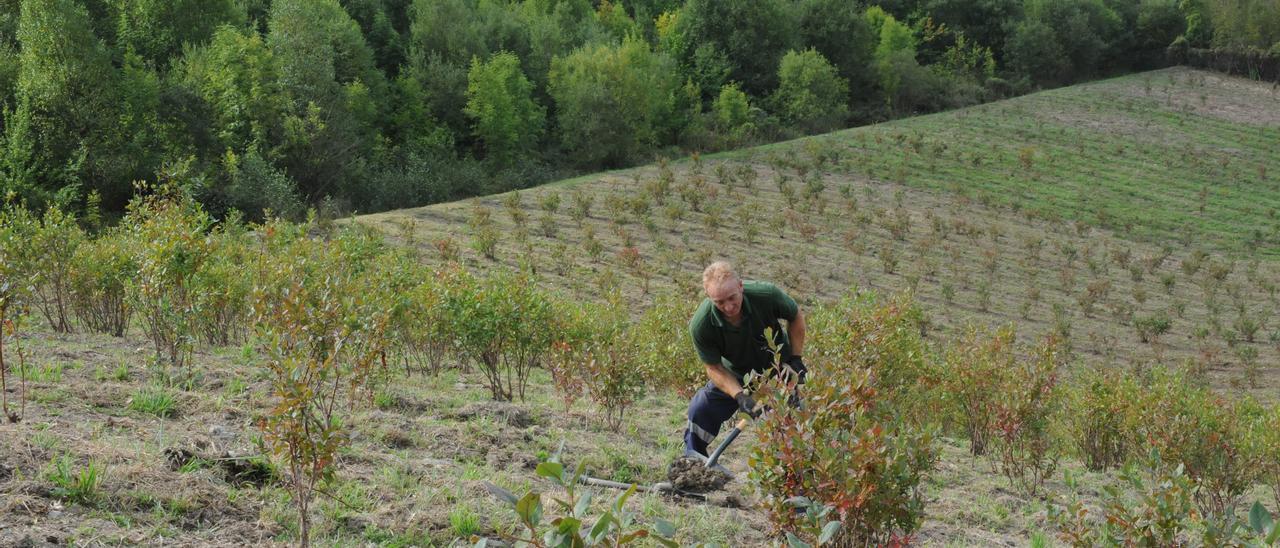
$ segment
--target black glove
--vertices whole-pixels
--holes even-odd
[[[791,355],[783,362],[796,372],[798,376],[798,384],[804,384],[807,373],[807,367],[800,355]]]
[[[734,397],[741,411],[749,416],[753,419],[759,418],[761,411],[757,409],[757,403],[745,390],[741,391]]]

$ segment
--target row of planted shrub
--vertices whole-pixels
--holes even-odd
[[[1063,540],[1135,542],[1172,538],[1179,542],[1248,543],[1263,538],[1239,519],[1249,491],[1260,484],[1269,487],[1280,506],[1280,409],[1211,392],[1193,367],[1178,369],[1154,368],[1141,372],[1073,368],[1067,351],[1051,337],[1034,344],[1019,344],[1012,326],[995,329],[971,327],[939,343],[926,343],[927,318],[908,298],[882,299],[862,292],[813,311],[809,317],[811,378],[804,388],[804,407],[787,407],[785,391],[765,382],[763,399],[782,411],[766,416],[752,459],[752,473],[776,525],[787,531],[805,530],[808,516],[794,512],[787,501],[798,493],[831,506],[843,525],[841,536],[859,543],[891,544],[911,534],[923,520],[925,499],[920,486],[938,456],[932,441],[939,433],[968,440],[971,454],[986,458],[1026,495],[1038,495],[1063,458],[1076,457],[1093,472],[1123,469],[1125,479],[1140,476],[1125,465],[1138,465],[1156,478],[1147,497],[1113,494],[1114,509],[1086,520],[1079,504],[1062,523]],[[1180,484],[1189,503],[1177,514],[1165,501]],[[1166,520],[1145,530],[1153,516]],[[812,528],[808,539],[818,539],[820,531]]]
[[[248,225],[233,218],[215,222],[179,189],[162,186],[135,200],[121,224],[90,237],[72,218],[53,209],[39,217],[11,205],[0,216],[0,303],[10,338],[28,308],[59,331],[85,329],[119,335],[138,327],[153,342],[160,380],[191,379],[191,351],[197,343],[224,344],[253,340],[273,379],[276,407],[265,411],[261,427],[282,456],[312,455],[315,459],[298,470],[322,471],[342,435],[332,416],[340,393],[354,403],[376,383],[398,374],[433,373],[447,367],[478,368],[495,399],[523,398],[532,370],[546,368],[566,408],[584,394],[599,406],[606,423],[619,430],[628,406],[650,389],[687,395],[704,380],[684,331],[694,300],[663,296],[643,311],[629,310],[619,302],[584,303],[548,292],[522,273],[473,274],[459,267],[424,269],[410,251],[388,246],[375,234],[354,224],[335,227],[320,222]],[[1155,451],[1169,470],[1179,465],[1196,485],[1194,500],[1202,515],[1224,519],[1238,509],[1247,489],[1262,482],[1280,494],[1280,414],[1257,403],[1217,396],[1179,371],[1069,371],[1067,352],[1050,339],[1035,346],[1018,345],[1013,329],[969,329],[942,343],[926,343],[927,319],[910,301],[860,293],[810,310],[812,377],[804,389],[804,407],[785,406],[786,391],[763,380],[756,390],[779,411],[764,418],[752,459],[752,474],[778,527],[799,532],[807,522],[786,507],[789,496],[801,492],[830,507],[846,538],[889,543],[916,530],[925,512],[920,485],[938,456],[933,440],[940,433],[968,439],[972,454],[988,456],[1015,486],[1036,494],[1064,456],[1076,456],[1094,471],[1114,468]]]
[[[129,329],[140,330],[153,344],[158,365],[178,373],[188,367],[193,346],[239,344],[251,339],[266,310],[254,310],[274,286],[292,280],[302,270],[319,268],[324,280],[347,279],[348,303],[353,321],[382,325],[378,334],[392,363],[410,372],[435,372],[445,367],[474,364],[484,372],[494,399],[522,398],[532,368],[547,367],[568,399],[582,392],[584,374],[613,377],[612,371],[644,371],[639,375],[617,375],[640,381],[605,389],[614,393],[595,397],[601,401],[625,401],[645,387],[675,387],[686,395],[696,385],[700,367],[687,367],[694,353],[684,345],[682,323],[695,304],[662,297],[644,311],[627,310],[617,301],[595,305],[555,296],[519,272],[477,276],[457,266],[437,270],[420,265],[411,251],[387,246],[378,233],[354,223],[338,227],[313,220],[302,224],[273,221],[251,226],[234,217],[215,221],[181,189],[163,185],[134,200],[120,224],[90,236],[73,217],[53,208],[39,216],[11,203],[0,212],[0,299],[9,305],[7,318],[43,317],[54,331],[89,330],[123,337]]]

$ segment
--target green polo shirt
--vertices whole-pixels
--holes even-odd
[[[771,366],[774,360],[764,337],[764,329],[771,326],[777,340],[782,344],[781,351],[784,359],[791,353],[786,331],[781,329],[780,319],[795,320],[799,309],[795,301],[775,285],[766,282],[744,281],[743,290],[742,321],[738,327],[731,325],[709,299],[705,299],[695,312],[690,322],[690,330],[694,345],[702,361],[707,364],[721,364],[740,378],[753,371],[760,372]]]

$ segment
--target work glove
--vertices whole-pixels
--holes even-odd
[[[761,415],[762,411],[757,409],[757,404],[753,398],[744,390],[738,393],[735,397],[735,399],[741,411],[749,416],[753,419],[757,419]]]
[[[787,357],[784,363],[797,373],[799,384],[804,384],[807,373],[807,367],[800,355],[792,355]]]

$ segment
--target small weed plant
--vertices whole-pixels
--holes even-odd
[[[638,524],[635,514],[626,508],[626,503],[637,490],[634,485],[615,499],[600,516],[589,515],[593,496],[590,491],[580,492],[578,483],[583,474],[584,464],[580,462],[577,468],[571,471],[559,462],[559,453],[537,466],[535,474],[552,482],[566,494],[563,498],[552,497],[553,506],[544,506],[541,492],[531,490],[519,496],[491,483],[486,483],[487,489],[513,509],[519,522],[514,532],[502,536],[505,542],[536,548],[601,546],[612,547],[651,542],[667,547],[680,546],[674,539],[676,532],[674,525],[659,519],[651,528]],[[473,537],[476,547],[498,546],[486,540]]]

